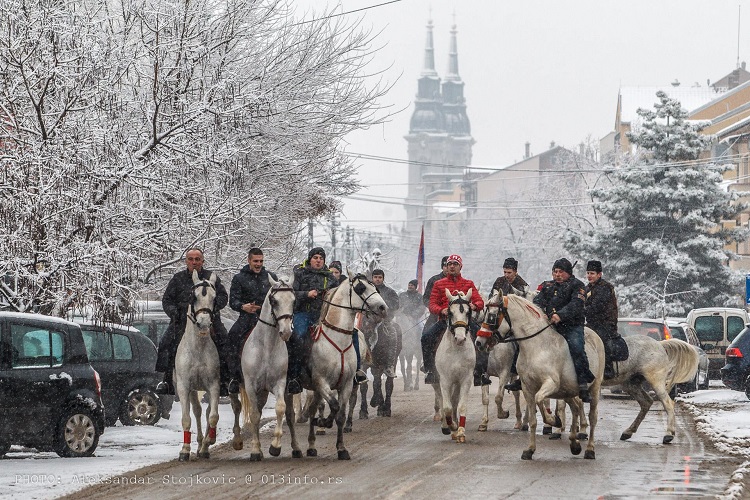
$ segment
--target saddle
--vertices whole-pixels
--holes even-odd
[[[623,361],[627,360],[629,356],[629,352],[627,344],[622,336],[618,335],[614,338],[610,338],[606,340],[605,344],[606,350],[609,350],[611,361]]]

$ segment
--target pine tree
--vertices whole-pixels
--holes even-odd
[[[728,267],[732,254],[724,249],[726,243],[742,241],[748,236],[744,230],[723,228],[722,221],[734,218],[746,206],[734,202],[738,195],[721,187],[722,173],[733,167],[698,158],[710,145],[714,138],[701,134],[702,125],[685,121],[687,114],[676,100],[670,98],[663,92],[658,92],[654,110],[637,110],[643,124],[627,137],[639,150],[624,163],[609,170],[609,183],[591,190],[596,209],[606,220],[585,233],[570,234],[565,245],[574,254],[601,260],[608,279],[616,285],[621,313],[659,317],[663,315],[684,315],[693,307],[739,305],[739,274]]]

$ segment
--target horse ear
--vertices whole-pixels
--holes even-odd
[[[453,297],[453,296],[447,287],[446,289],[444,289],[446,296],[450,301]]]
[[[350,270],[348,264],[346,267],[346,272],[347,276],[351,282],[352,279],[352,274]]]
[[[465,297],[465,298],[467,301],[470,300],[470,299],[472,295],[472,289],[470,288],[467,293]]]
[[[194,284],[196,284],[200,281],[197,270],[194,269],[192,275],[192,279]]]
[[[216,273],[212,272],[209,277],[209,282],[212,284],[210,285],[215,285],[217,278],[217,277]]]
[[[269,273],[268,276],[268,280],[272,287],[276,286],[278,283],[278,281],[274,280],[272,276]]]
[[[295,278],[295,274],[293,273],[291,276],[290,280],[288,281],[288,285],[289,287],[293,287]]]

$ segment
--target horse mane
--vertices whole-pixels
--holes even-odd
[[[678,339],[669,339],[660,342],[667,354],[670,360],[670,370],[666,378],[667,388],[668,392],[675,384],[687,382],[693,379],[698,368],[699,360],[698,352],[689,344]]]
[[[546,314],[540,307],[529,300],[520,295],[512,294],[508,295],[504,295],[511,300],[518,302],[522,305],[531,308],[539,315],[544,318],[547,318]]]

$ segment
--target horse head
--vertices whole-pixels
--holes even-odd
[[[358,274],[353,277],[349,278],[349,299],[351,309],[360,310],[367,314],[371,313],[380,318],[385,318],[387,313],[387,305],[375,286],[364,274]]]
[[[501,333],[500,330],[503,321],[507,316],[507,297],[504,297],[502,290],[493,289],[488,300],[486,301],[484,311],[484,319],[478,332],[475,344],[480,351],[489,350],[497,343],[498,338],[507,334],[510,330],[510,326],[508,321],[508,328]]]
[[[209,335],[212,327],[214,314],[214,305],[216,294],[216,276],[213,272],[208,279],[200,279],[197,270],[193,270],[192,280],[193,284],[190,302],[187,313],[188,320],[196,327],[197,331],[200,336],[205,336]]]
[[[292,324],[295,301],[295,295],[293,287],[293,280],[288,284],[282,279],[276,281],[269,275],[268,279],[271,287],[267,293],[266,300],[266,307],[261,308],[264,313],[268,309],[272,322],[267,322],[278,330],[279,335],[284,342],[288,341],[292,333]]]
[[[463,345],[467,337],[467,332],[471,315],[470,300],[472,293],[471,289],[465,294],[457,290],[453,295],[447,288],[445,292],[449,302],[447,319],[449,331],[453,334],[454,340],[458,346]]]

